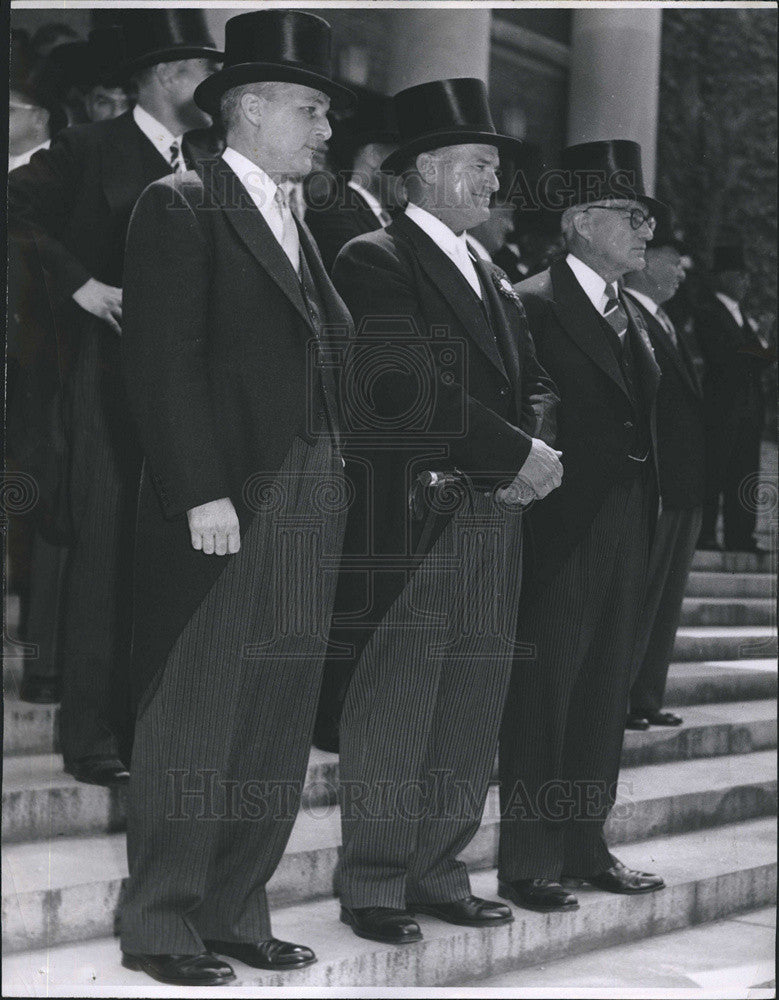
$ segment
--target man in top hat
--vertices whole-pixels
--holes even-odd
[[[29,43],[25,36],[17,32],[11,37],[10,56],[9,106],[9,172],[27,163],[36,151],[48,148],[50,141],[50,114],[48,101],[31,76],[33,63]]]
[[[522,154],[522,143],[494,131],[483,81],[463,77],[417,85],[394,96],[402,144],[382,165],[404,177],[409,206],[386,228],[350,241],[337,258],[333,280],[350,308],[359,334],[345,361],[342,397],[355,502],[351,505],[331,641],[334,650],[354,663],[340,725],[340,783],[343,847],[339,880],[342,919],[361,937],[400,944],[422,937],[415,913],[425,913],[455,924],[484,927],[511,921],[509,907],[472,896],[465,864],[456,859],[478,829],[496,749],[499,721],[509,675],[521,574],[521,498],[543,496],[560,485],[560,455],[551,447],[557,398],[553,384],[538,363],[522,308],[501,270],[468,254],[464,231],[487,219],[501,150]]]
[[[348,179],[339,173],[324,205],[309,204],[306,218],[329,274],[340,249],[352,238],[387,226],[391,220],[389,210],[397,207],[397,180],[383,172],[380,165],[397,147],[398,135],[391,98],[365,91],[359,94],[354,113],[337,124],[332,151],[345,165]]]
[[[263,969],[294,970],[316,961],[311,949],[272,938],[265,887],[286,847],[304,784],[348,498],[339,446],[335,376],[322,360],[329,355],[328,329],[350,337],[350,316],[327,276],[311,235],[289,207],[288,187],[311,170],[313,155],[329,139],[328,109],[351,101],[351,94],[330,78],[330,27],[310,13],[281,10],[243,13],[227,21],[225,66],[194,92],[200,108],[220,117],[227,135],[223,157],[153,184],[142,195],[132,216],[127,243],[123,352],[129,402],[139,429],[144,461],[138,511],[133,668],[141,693],[128,796],[128,851],[130,878],[120,923],[124,963],[168,984],[216,986],[233,978],[232,968],[215,952]]]
[[[702,388],[682,330],[678,330],[662,306],[673,298],[685,276],[682,253],[674,236],[670,209],[657,209],[657,222],[652,241],[645,250],[646,267],[628,273],[624,279],[625,292],[640,312],[650,338],[662,376],[656,399],[659,478],[661,508],[655,529],[650,558],[648,586],[634,659],[636,673],[631,690],[627,728],[644,730],[651,726],[677,726],[683,722],[677,714],[662,711],[666,680],[687,581],[700,530],[705,489],[705,432]]]
[[[765,406],[762,376],[766,367],[775,357],[759,334],[755,321],[744,313],[742,306],[749,284],[742,246],[736,243],[715,246],[712,270],[714,293],[695,314],[696,335],[705,363],[704,388],[706,415],[708,481],[699,548],[719,549],[716,535],[717,519],[722,505],[724,548],[729,551],[760,552],[754,536],[757,508],[754,498],[760,466],[760,445],[765,416]]]
[[[542,911],[575,908],[577,900],[560,882],[563,876],[587,881],[610,892],[633,893],[662,888],[662,878],[627,869],[608,852],[602,829],[614,799],[633,665],[634,647],[646,581],[650,536],[657,512],[655,402],[660,373],[641,315],[618,285],[622,275],[645,267],[645,247],[652,237],[658,204],[643,192],[639,144],[620,140],[578,144],[563,151],[564,198],[561,226],[568,253],[565,259],[518,285],[540,360],[559,386],[558,437],[564,469],[563,485],[529,512],[534,563],[519,619],[519,639],[524,648],[516,660],[504,715],[500,745],[501,825],[498,875],[501,894],[521,906]]]
[[[50,275],[50,299],[61,317],[61,328],[80,340],[79,355],[70,385],[70,508],[74,537],[67,573],[61,658],[62,680],[61,740],[66,769],[81,781],[102,784],[126,782],[131,717],[127,702],[131,552],[140,457],[126,410],[119,372],[123,267],[127,224],[137,197],[151,181],[184,167],[181,148],[183,132],[209,122],[193,101],[194,88],[211,73],[221,55],[209,37],[201,11],[123,11],[126,54],[123,70],[135,79],[139,98],[133,110],[117,118],[67,129],[9,178],[10,223],[35,243]]]

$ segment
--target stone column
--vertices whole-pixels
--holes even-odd
[[[490,29],[491,13],[488,9],[460,10],[427,8],[418,10],[405,9],[387,12],[389,56],[386,78],[386,93],[393,94],[404,88],[432,80],[453,77],[477,77],[489,82]]]
[[[659,83],[661,27],[662,10],[658,9],[575,9],[572,13],[572,27],[568,130],[569,144],[613,138],[630,139],[641,143],[645,183],[648,193],[654,193]]]

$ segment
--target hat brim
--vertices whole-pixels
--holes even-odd
[[[668,212],[669,208],[665,203],[646,195],[638,193],[631,194],[626,191],[611,191],[605,190],[598,193],[586,201],[578,201],[571,199],[566,200],[559,206],[558,211],[561,215],[566,209],[581,205],[585,205],[609,199],[634,200],[645,206],[652,216],[656,217]]]
[[[222,95],[231,88],[254,82],[281,82],[301,84],[323,92],[330,98],[332,110],[344,110],[349,108],[355,103],[356,97],[351,90],[316,72],[300,68],[272,63],[244,63],[225,67],[203,81],[194,92],[195,103],[203,110],[213,116],[218,114]]]
[[[529,164],[529,144],[513,137],[486,131],[461,130],[443,130],[419,136],[400,146],[383,161],[381,169],[386,172],[396,173],[408,166],[410,159],[422,153],[447,146],[471,144],[490,145],[498,148],[500,154],[510,154],[514,157],[517,168]],[[527,158],[528,164],[522,163]]]
[[[121,62],[118,72],[125,74],[130,74],[142,69],[161,63],[198,58],[209,58],[220,63],[224,57],[224,52],[210,47],[194,45],[190,46],[179,46],[166,48],[147,53],[137,58]]]

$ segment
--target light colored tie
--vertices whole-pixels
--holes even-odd
[[[171,145],[169,151],[169,160],[173,173],[179,173],[184,171],[184,165],[181,153],[181,147],[178,140],[174,140]]]
[[[659,305],[656,311],[656,316],[659,321],[672,342],[674,347],[678,349],[678,338],[673,324],[670,318]]]
[[[274,197],[276,206],[281,219],[281,235],[279,241],[297,274],[300,275],[300,247],[298,230],[289,203],[288,191],[282,186],[278,186]]]

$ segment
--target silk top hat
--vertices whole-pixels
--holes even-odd
[[[354,148],[373,142],[381,143],[398,144],[400,139],[393,101],[390,97],[371,91],[366,88],[360,88],[356,93],[356,104],[352,113],[342,120],[341,125],[343,132]]]
[[[88,88],[101,84],[110,87],[119,86],[127,76],[119,70],[125,56],[124,36],[118,25],[92,29],[88,40],[65,43],[53,48],[42,64],[40,77],[41,85],[55,100],[64,97],[72,86]]]
[[[115,20],[121,27],[124,38],[125,58],[122,69],[130,73],[159,63],[196,58],[211,58],[221,62],[223,54],[217,48],[208,30],[203,11],[199,9],[168,9],[126,10],[115,15]]]
[[[656,226],[651,241],[647,243],[647,250],[656,249],[667,246],[675,249],[681,254],[687,253],[683,244],[682,235],[675,225],[674,213],[670,207],[664,204],[657,202],[653,213],[656,220]]]
[[[645,194],[641,159],[641,148],[638,143],[628,140],[605,140],[572,145],[562,151],[561,161],[565,190],[562,208],[614,198],[634,200],[642,203],[656,219],[667,206]]]
[[[331,31],[329,23],[321,17],[307,12],[284,10],[269,10],[244,13],[229,19],[226,24],[225,58],[223,68],[199,85],[193,96],[199,107],[212,115],[218,113],[221,96],[231,88],[252,82],[275,81],[300,84],[321,91],[330,97],[333,109],[351,106],[355,97],[352,92],[332,79],[331,66]]]
[[[497,133],[491,116],[485,83],[479,78],[455,78],[424,83],[403,90],[394,96],[394,106],[400,134],[400,147],[382,163],[382,169],[395,172],[404,169],[416,155],[446,146],[465,144],[484,144],[497,147],[501,153],[511,153],[516,161],[522,160],[525,144],[515,138]]]
[[[742,244],[723,244],[714,246],[712,272],[733,271],[747,271],[744,257]]]

